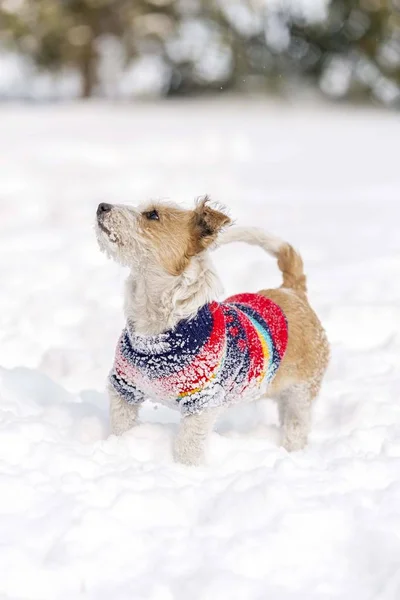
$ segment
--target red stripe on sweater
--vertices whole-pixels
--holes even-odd
[[[247,349],[249,354],[250,362],[247,375],[247,383],[250,383],[254,378],[258,378],[262,373],[264,369],[264,355],[261,342],[256,330],[256,329],[247,315],[238,308],[232,305],[231,309],[235,310],[237,318],[244,330],[247,342]]]
[[[227,303],[238,303],[247,305],[257,312],[268,325],[273,341],[275,347],[281,359],[286,351],[288,340],[288,328],[286,318],[281,308],[274,302],[270,299],[260,294],[247,293],[243,293],[230,297],[224,301]]]
[[[225,320],[223,312],[220,305],[215,302],[211,302],[210,307],[213,318],[213,325],[210,337],[190,364],[167,378],[163,379],[162,383],[165,388],[171,390],[179,389],[179,394],[187,394],[198,388],[211,379],[222,359],[225,343]]]

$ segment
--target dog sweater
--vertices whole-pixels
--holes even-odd
[[[259,294],[248,293],[232,296],[222,303],[212,302],[203,306],[194,318],[180,321],[175,328],[155,336],[136,335],[132,323],[128,322],[118,342],[113,368],[110,374],[110,382],[119,395],[131,404],[141,403],[146,398],[181,410],[184,415],[198,413],[206,408],[220,406],[248,396],[257,397],[273,378],[285,353],[288,337],[288,327],[286,318],[280,307],[271,300]]]

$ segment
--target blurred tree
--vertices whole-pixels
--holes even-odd
[[[82,96],[87,97],[93,94],[97,82],[98,40],[105,35],[112,35],[117,37],[123,45],[127,58],[135,53],[135,40],[136,20],[146,17],[150,19],[153,13],[167,12],[171,3],[166,0],[141,1],[135,0],[0,0],[0,24],[3,39],[14,44],[22,53],[26,54],[40,67],[53,70],[57,70],[65,66],[74,67],[79,70],[82,80]]]
[[[325,84],[327,92],[331,91],[333,95],[343,96],[361,92],[370,91],[381,100],[399,99],[400,67],[400,4],[396,10],[396,0],[332,0],[329,9],[328,18],[315,27],[310,26],[300,27],[296,24],[291,29],[292,40],[300,39],[317,59],[308,66]]]
[[[126,64],[144,57],[157,58],[158,64],[164,66],[166,84],[159,89],[165,93],[186,93],[200,89],[213,89],[249,86],[249,76],[276,88],[294,77],[301,76],[318,81],[323,92],[335,97],[343,97],[368,90],[381,100],[389,103],[400,97],[400,0],[287,0],[0,0],[0,25],[1,39],[32,59],[41,68],[58,70],[66,66],[76,68],[82,76],[82,96],[89,96],[98,91],[99,64],[103,39],[108,35],[117,40]]]

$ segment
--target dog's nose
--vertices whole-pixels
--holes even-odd
[[[100,203],[98,206],[97,210],[97,214],[98,216],[103,213],[110,212],[112,208],[112,205],[107,203]]]

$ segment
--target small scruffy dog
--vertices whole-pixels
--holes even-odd
[[[329,348],[325,333],[306,296],[306,280],[301,257],[289,244],[266,234],[261,229],[232,227],[224,231],[231,222],[227,215],[211,206],[207,197],[197,203],[192,211],[169,204],[153,203],[137,207],[101,203],[97,209],[96,232],[100,248],[116,261],[130,268],[125,290],[125,314],[127,323],[118,343],[114,365],[109,378],[110,413],[112,434],[121,435],[137,423],[139,405],[147,398],[179,410],[182,416],[180,428],[174,443],[174,457],[179,462],[194,465],[203,461],[206,439],[222,410],[233,402],[256,399],[267,396],[277,401],[282,429],[282,444],[289,452],[305,447],[310,426],[311,406],[319,391],[329,358]],[[217,299],[221,286],[210,259],[209,251],[214,245],[240,241],[259,246],[277,259],[284,281],[280,288],[264,290],[256,294],[238,294],[219,304]]]

